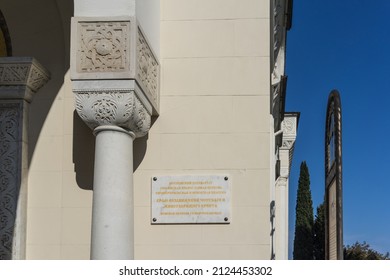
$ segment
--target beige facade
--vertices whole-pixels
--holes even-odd
[[[286,9],[286,1],[250,0],[188,0],[90,1],[86,0],[64,1],[43,0],[33,1],[13,0],[2,3],[0,7],[7,22],[11,37],[14,57],[33,56],[51,73],[51,80],[37,92],[30,105],[29,124],[28,181],[26,259],[90,259],[95,137],[75,111],[75,98],[70,74],[71,48],[71,17],[111,17],[136,15],[160,64],[159,116],[152,117],[152,125],[147,135],[134,140],[134,259],[272,259],[287,258],[288,189],[289,151],[293,149],[296,133],[297,122],[293,123],[288,147],[281,123],[284,113],[284,105],[276,110],[284,94],[281,83],[284,72],[284,43],[286,26],[279,26],[283,43],[278,38],[275,29],[277,22],[277,9]],[[154,176],[183,175],[208,175],[229,174],[231,181],[231,224],[206,224],[151,225],[151,181]],[[288,154],[278,153],[284,142]],[[279,50],[273,47],[279,43]]]

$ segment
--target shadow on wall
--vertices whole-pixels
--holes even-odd
[[[76,111],[74,111],[73,118],[73,160],[76,176],[76,182],[81,189],[88,190],[93,190],[94,163],[95,143],[95,137],[90,129],[82,120],[79,116]],[[129,172],[133,172],[137,170],[145,155],[147,148],[148,135],[140,138],[136,138],[133,143],[133,170],[129,170]]]
[[[12,43],[13,56],[26,57],[35,57],[51,74],[51,80],[41,89],[35,95],[29,109],[29,142],[28,163],[31,163],[39,136],[48,114],[53,104],[54,100],[63,100],[64,97],[59,94],[60,90],[64,83],[64,77],[69,68],[70,22],[73,12],[73,1],[63,1],[41,0],[32,1],[18,0],[2,1],[1,8],[7,23]],[[55,127],[49,132],[50,136],[56,136],[57,131]]]

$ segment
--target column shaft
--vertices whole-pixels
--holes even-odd
[[[95,129],[96,139],[95,162],[92,225],[91,259],[134,259],[134,241],[133,186],[133,144],[134,134],[116,126],[100,126]]]

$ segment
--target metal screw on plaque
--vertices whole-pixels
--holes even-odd
[[[224,180],[227,181],[228,179],[227,175],[225,178],[224,176]]]
[[[227,222],[228,221],[228,217],[225,217],[224,220],[225,221]]]
[[[153,177],[153,181],[157,181],[157,177]]]
[[[155,218],[153,218],[153,222],[156,222],[158,220]]]

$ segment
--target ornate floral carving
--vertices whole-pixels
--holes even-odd
[[[145,88],[145,90],[149,92],[154,101],[157,103],[158,93],[159,66],[157,60],[153,54],[140,28],[138,28],[137,54],[137,80],[143,84]]]
[[[133,91],[117,91],[103,91],[81,92],[76,92],[76,109],[79,115],[88,126],[92,129],[102,125],[113,125],[122,127],[130,130],[138,137],[144,136],[149,131],[151,120],[151,116]]]
[[[77,72],[115,72],[128,71],[129,67],[129,41],[128,37],[130,33],[130,22],[124,21],[119,21],[117,22],[79,22],[79,33],[78,31],[79,41],[77,67]]]
[[[18,172],[19,167],[18,158],[18,144],[20,135],[20,117],[21,109],[20,104],[0,104],[0,259],[12,259],[12,247],[16,214],[17,201],[18,199],[20,184],[20,175]]]

